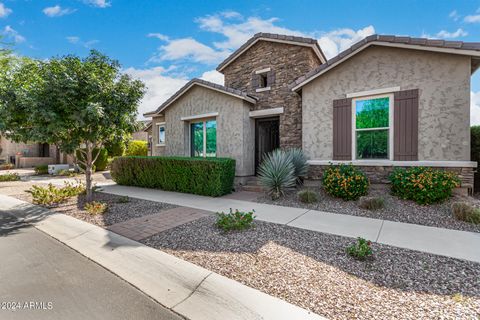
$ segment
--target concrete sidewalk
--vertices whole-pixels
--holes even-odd
[[[264,221],[326,233],[349,237],[362,237],[383,244],[471,261],[480,263],[480,233],[452,230],[391,221],[368,218],[297,208],[285,207],[227,198],[216,198],[151,189],[114,185],[102,186],[102,192],[189,207],[216,212],[227,212],[230,208],[248,211],[254,209],[257,219]]]
[[[0,195],[0,211],[8,211],[23,221],[27,221],[33,226],[77,251],[125,280],[164,306],[189,319],[195,320],[252,319],[292,320],[325,319],[320,316],[227,278],[205,269],[99,227],[63,214],[56,214],[46,209],[6,196]]]

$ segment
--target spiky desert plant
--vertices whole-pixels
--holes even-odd
[[[259,174],[259,181],[260,185],[266,188],[272,199],[277,199],[284,194],[285,189],[296,185],[295,169],[290,156],[285,152],[279,149],[277,149],[266,155],[258,170]]]
[[[291,158],[291,161],[294,167],[294,175],[296,178],[298,184],[302,184],[302,180],[301,178],[307,175],[309,167],[309,164],[307,163],[307,159],[304,153],[301,149],[297,148],[293,148],[286,151],[287,155]]]

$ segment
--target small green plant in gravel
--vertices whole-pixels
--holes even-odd
[[[33,203],[41,205],[47,205],[49,206],[61,203],[65,201],[69,198],[73,197],[85,192],[85,185],[80,182],[75,183],[69,182],[65,182],[65,184],[63,187],[59,187],[55,186],[51,183],[46,186],[39,186],[35,185],[30,188],[27,192],[31,194],[33,199]]]
[[[34,168],[35,174],[39,175],[43,175],[48,174],[48,165],[39,165]]]
[[[351,165],[339,164],[341,165],[331,165],[323,172],[322,182],[324,190],[329,194],[335,197],[341,198],[345,200],[357,200],[358,198],[367,194],[369,186],[369,181],[365,174],[359,169]]]
[[[468,223],[476,224],[480,224],[480,209],[478,208],[473,207],[473,206],[466,202],[456,202],[452,204],[451,209],[453,214],[456,219],[467,222]]]
[[[91,202],[87,203],[86,203],[84,207],[84,210],[88,212],[89,214],[93,215],[104,214],[108,209],[108,204],[106,203],[94,201]]]
[[[373,252],[371,248],[371,241],[367,240],[363,238],[359,237],[356,242],[352,245],[346,248],[346,253],[358,260],[362,260],[361,261],[365,260],[373,255]]]
[[[385,204],[385,201],[383,197],[370,197],[364,196],[359,199],[359,207],[363,209],[372,210],[378,210],[384,208]]]
[[[0,182],[15,181],[16,181],[20,180],[20,176],[16,173],[6,173],[8,174],[4,174],[0,175]]]
[[[117,199],[117,203],[128,203],[130,202],[130,198],[127,196],[122,196]]]
[[[77,176],[79,174],[73,171],[71,171],[67,169],[62,169],[64,170],[60,170],[57,174],[58,176],[73,177]]]
[[[239,211],[237,208],[234,212],[231,208],[229,213],[222,212],[217,214],[216,226],[224,231],[239,230],[243,230],[251,227],[253,222],[255,218],[254,214],[255,212],[254,210],[247,212]]]
[[[421,205],[437,203],[449,199],[454,188],[460,186],[460,181],[458,177],[455,173],[443,170],[439,170],[426,167],[413,167],[407,169],[399,168],[395,169],[393,173],[389,176],[391,183],[391,189],[393,194],[403,199],[412,200]]]
[[[304,203],[313,203],[318,202],[318,194],[312,190],[306,189],[298,192],[298,194],[297,194],[300,201]]]

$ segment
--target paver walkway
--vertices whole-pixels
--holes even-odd
[[[144,216],[109,226],[108,229],[116,233],[136,241],[146,238],[163,231],[198,219],[209,215],[211,212],[189,207],[178,207],[165,210],[157,214]]]
[[[222,211],[226,212],[231,208],[245,211],[254,209],[257,219],[269,222],[283,224],[304,229],[354,238],[361,237],[383,244],[435,254],[472,261],[480,263],[480,233],[461,231],[376,219],[297,208],[278,206],[233,199],[226,197],[216,198],[151,189],[114,185],[102,186],[103,192],[119,195],[126,195],[137,198],[216,212]]]

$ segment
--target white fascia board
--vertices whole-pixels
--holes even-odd
[[[252,111],[249,112],[249,117],[254,118],[258,118],[271,116],[276,115],[283,114],[284,110],[283,106],[279,108],[275,108],[267,109]]]
[[[208,113],[196,115],[188,116],[181,117],[181,121],[186,121],[199,119],[210,118],[218,116],[220,114],[217,112],[211,112],[213,113]]]
[[[351,164],[355,166],[375,166],[408,167],[420,166],[429,167],[456,167],[463,168],[467,167],[476,168],[478,163],[474,161],[428,161],[424,160],[416,161],[401,161],[379,160],[355,160],[351,161],[345,160],[346,161],[332,160],[314,160],[308,160],[309,165],[328,165],[332,164],[336,165],[341,164]]]
[[[400,86],[396,86],[396,87],[385,88],[379,89],[370,90],[346,94],[346,98],[354,98],[358,97],[371,96],[383,94],[391,93],[400,91]]]

